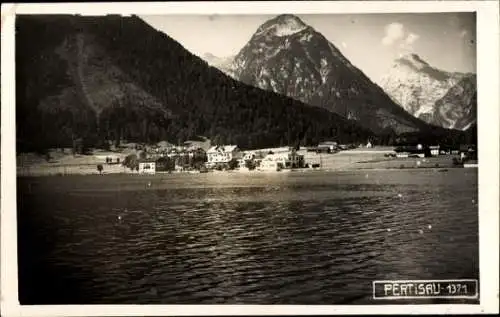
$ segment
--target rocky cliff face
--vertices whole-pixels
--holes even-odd
[[[260,26],[250,40],[235,57],[231,67],[231,73],[233,77],[247,84],[294,98],[303,102],[326,109],[358,122],[376,132],[391,130],[398,133],[416,131],[425,127],[425,123],[415,118],[399,107],[385,92],[358,69],[331,43],[321,34],[294,15],[280,15],[266,22]]]
[[[464,130],[468,128],[476,119],[476,74],[452,73],[434,68],[415,54],[409,54],[396,60],[391,68],[381,80],[381,85],[394,101],[401,105],[404,109],[413,115],[431,124],[446,128]]]

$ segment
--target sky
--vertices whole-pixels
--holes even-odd
[[[446,71],[469,72],[476,72],[476,19],[474,13],[446,12],[448,13],[362,14],[332,14],[296,15],[303,21],[325,36],[333,44],[356,66],[375,82],[379,81],[392,65],[395,59],[406,53],[415,53],[432,66]],[[276,15],[166,15],[140,16],[151,26],[167,34],[193,53],[199,56],[209,53],[219,57],[236,55],[250,39],[259,26]]]

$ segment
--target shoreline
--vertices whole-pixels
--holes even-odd
[[[244,168],[228,171],[209,171],[208,174],[241,174],[245,175],[252,174],[270,174],[322,172],[343,171],[393,170],[438,169],[463,168],[470,166],[454,165],[453,159],[459,157],[455,155],[449,155],[424,158],[391,158],[383,156],[388,152],[381,149],[374,150],[354,149],[331,154],[315,154],[307,153],[305,159],[307,163],[312,164],[316,163],[321,166],[317,168],[304,168],[291,170],[271,171],[248,170]],[[107,164],[87,158],[80,158],[72,159],[67,157],[51,163],[45,162],[37,162],[17,161],[17,177],[67,176],[72,175],[113,175],[117,174],[138,175],[191,174],[207,174],[196,170],[188,171],[158,171],[154,174],[141,174],[119,164]],[[104,168],[101,174],[97,169],[97,164],[101,164]]]
[[[36,173],[17,173],[17,178],[44,177],[54,177],[77,176],[111,176],[122,175],[142,177],[162,177],[166,175],[195,175],[199,174],[214,175],[234,174],[237,175],[259,175],[276,175],[294,173],[292,174],[325,173],[359,172],[374,171],[405,171],[412,170],[427,171],[431,170],[440,171],[447,171],[451,169],[464,169],[473,170],[478,168],[466,168],[462,166],[441,166],[437,167],[430,166],[426,167],[406,167],[402,168],[394,167],[379,167],[335,168],[314,168],[316,169],[308,168],[279,171],[240,171],[236,170],[230,171],[211,171],[204,173],[189,171],[191,172],[158,172],[154,173],[120,172],[104,172],[101,174],[97,172],[89,172],[57,173],[51,173],[47,171]]]

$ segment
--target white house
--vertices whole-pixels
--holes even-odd
[[[155,174],[156,172],[156,162],[153,160],[140,160],[139,163],[139,168],[138,172],[142,174]]]
[[[242,156],[240,149],[235,145],[223,145],[221,146],[213,146],[206,152],[207,156],[207,161],[208,165],[214,165],[218,163],[227,163],[234,159],[239,160]]]
[[[436,146],[429,146],[430,152],[431,155],[434,156],[438,156],[440,152],[440,146],[438,145]]]
[[[293,168],[297,168],[302,166],[304,161],[304,155],[299,155],[294,151],[290,151],[285,153],[277,153],[269,154],[261,161],[260,168],[264,170],[277,170]]]

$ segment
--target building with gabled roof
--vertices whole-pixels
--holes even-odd
[[[218,146],[213,146],[206,151],[207,157],[208,165],[214,165],[218,163],[227,163],[234,159],[240,159],[242,155],[240,150],[237,145],[216,145]]]

